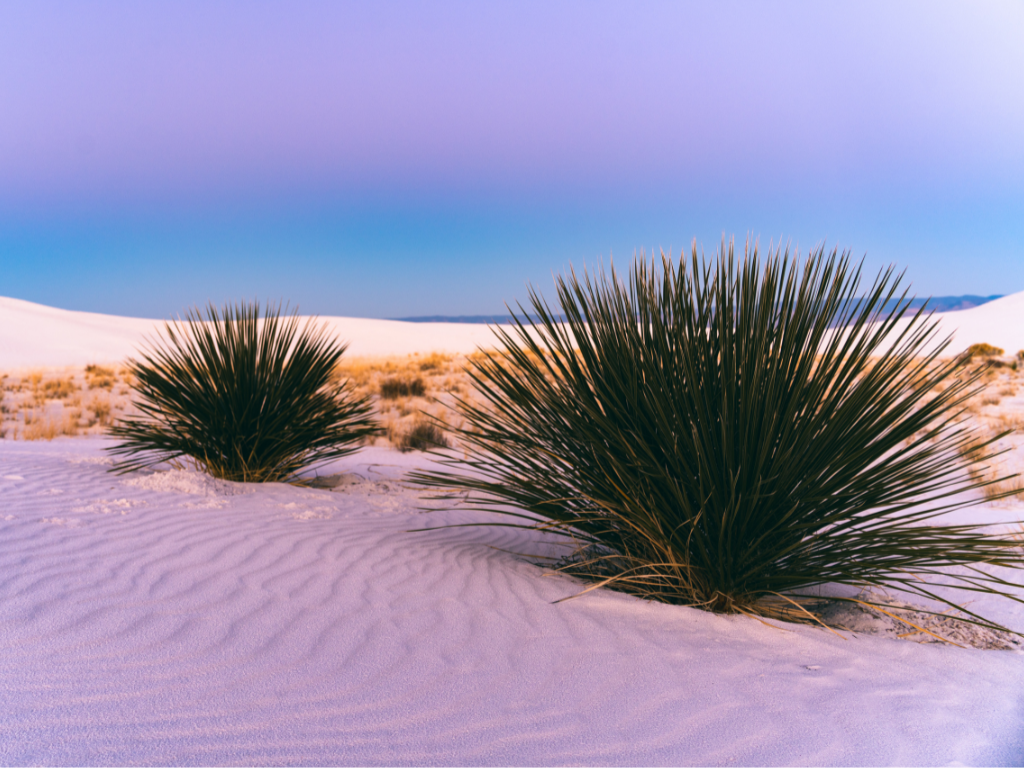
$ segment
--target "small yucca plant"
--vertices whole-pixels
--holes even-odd
[[[978,566],[1024,564],[1019,542],[989,534],[979,526],[939,524],[938,515],[985,500],[981,496],[950,498],[983,484],[964,471],[962,450],[971,464],[991,457],[958,417],[980,374],[966,372],[961,361],[943,361],[925,310],[905,319],[908,303],[891,268],[880,274],[865,297],[858,298],[861,271],[847,256],[818,249],[801,265],[779,250],[762,259],[754,246],[739,262],[725,245],[711,264],[693,252],[688,262],[637,260],[625,285],[613,273],[557,278],[557,293],[564,322],[531,290],[533,320],[516,317],[510,331],[497,329],[505,350],[475,358],[468,370],[482,404],[457,403],[464,426],[454,431],[467,459],[447,458],[449,466],[470,471],[417,473],[416,480],[429,488],[466,490],[475,507],[518,517],[508,524],[570,536],[577,551],[564,570],[645,597],[712,610],[809,619],[814,588],[829,584],[884,587],[936,598],[927,582],[940,580],[970,591],[1006,593],[1012,586]]]
[[[122,441],[109,451],[126,458],[114,466],[116,471],[134,470],[162,462],[190,461],[219,479],[250,482],[294,481],[298,471],[357,450],[364,440],[381,432],[370,417],[371,405],[367,399],[354,396],[332,375],[346,347],[310,320],[300,329],[297,313],[282,319],[279,307],[268,306],[261,319],[258,304],[225,307],[221,314],[211,303],[204,321],[197,309],[189,312],[185,320],[166,324],[166,338],[151,343],[138,360],[128,360],[127,367],[134,379],[135,404],[143,416],[122,418],[108,432]]]

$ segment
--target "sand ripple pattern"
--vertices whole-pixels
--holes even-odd
[[[97,439],[0,446],[0,764],[179,764],[765,764],[1018,763],[1023,755],[1020,700],[1022,655],[903,644],[872,638],[846,640],[808,628],[786,633],[749,620],[717,617],[609,593],[552,605],[579,587],[506,552],[539,547],[526,536],[500,527],[411,534],[408,529],[469,519],[469,511],[416,512],[416,497],[394,481],[355,484],[336,491],[222,483],[181,472],[123,478],[109,474]]]

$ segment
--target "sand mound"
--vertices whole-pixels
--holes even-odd
[[[875,592],[860,595],[860,599],[881,605],[885,613],[870,607],[844,601],[833,601],[817,613],[828,626],[860,634],[866,634],[921,643],[946,643],[986,650],[1019,650],[1024,648],[1024,641],[1015,635],[978,626],[955,615],[937,615],[911,603]]]

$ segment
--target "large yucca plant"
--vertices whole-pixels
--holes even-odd
[[[126,458],[115,465],[115,470],[130,471],[162,462],[190,461],[219,479],[252,482],[293,481],[300,470],[356,451],[363,440],[380,432],[371,418],[369,400],[352,395],[334,374],[345,347],[310,319],[300,328],[297,313],[282,319],[280,309],[268,305],[262,318],[258,304],[226,306],[220,314],[211,303],[204,321],[197,309],[189,312],[184,320],[166,324],[166,338],[151,341],[138,360],[128,360],[127,367],[134,379],[135,404],[142,416],[121,419],[108,432],[122,441],[110,451]]]
[[[958,417],[978,378],[956,361],[945,361],[924,308],[911,317],[892,268],[879,274],[867,294],[859,298],[861,271],[846,255],[817,249],[803,263],[778,250],[763,258],[750,246],[740,261],[725,244],[714,262],[699,258],[695,244],[689,259],[636,260],[627,284],[605,273],[562,276],[555,281],[563,321],[531,288],[532,320],[516,317],[510,331],[498,330],[504,349],[473,360],[469,371],[482,404],[457,403],[465,426],[454,431],[467,458],[446,460],[462,472],[420,472],[415,478],[426,487],[467,490],[471,505],[519,518],[506,524],[571,536],[576,554],[562,563],[569,572],[653,599],[722,611],[791,618],[810,617],[814,588],[831,583],[889,588],[940,599],[928,584],[939,580],[969,591],[1004,592],[1010,586],[980,565],[1022,565],[1019,543],[974,526],[938,524],[936,516],[983,501],[980,495],[951,498],[978,485],[965,470],[961,453],[975,464],[992,456]]]

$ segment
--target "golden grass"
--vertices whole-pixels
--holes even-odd
[[[117,378],[112,369],[94,366],[33,370],[26,372],[7,372],[0,374],[3,390],[0,400],[0,435],[18,439],[49,440],[62,435],[98,434],[109,424],[114,412],[129,407],[127,396],[112,397],[110,392]],[[49,403],[60,402],[63,407],[53,411],[45,406]]]
[[[453,356],[434,352],[420,359],[419,364],[419,369],[423,371],[443,369],[453,360]]]
[[[42,392],[45,399],[66,399],[79,389],[71,378],[59,378],[46,381],[42,386]]]
[[[970,346],[963,355],[970,359],[980,357],[985,358],[998,357],[1004,355],[1004,349],[985,343],[979,343]]]
[[[1024,481],[1019,477],[1008,480],[987,485],[983,490],[984,495],[987,500],[1004,499],[1017,499],[1024,500]]]
[[[104,389],[111,390],[116,380],[115,374],[112,369],[96,365],[88,365],[85,369],[85,373],[88,389]]]
[[[991,418],[992,423],[1000,431],[1004,431],[1008,430],[1014,433],[1024,434],[1024,413],[1014,413],[1010,414],[1002,413]]]
[[[92,414],[92,418],[89,423],[89,427],[95,424],[102,426],[108,426],[111,422],[111,417],[112,409],[109,395],[105,397],[97,393],[89,403],[88,407]]]
[[[74,436],[80,433],[78,422],[79,414],[69,410],[64,412],[59,416],[42,415],[26,412],[24,424],[20,437],[25,440],[51,440],[60,436]]]

